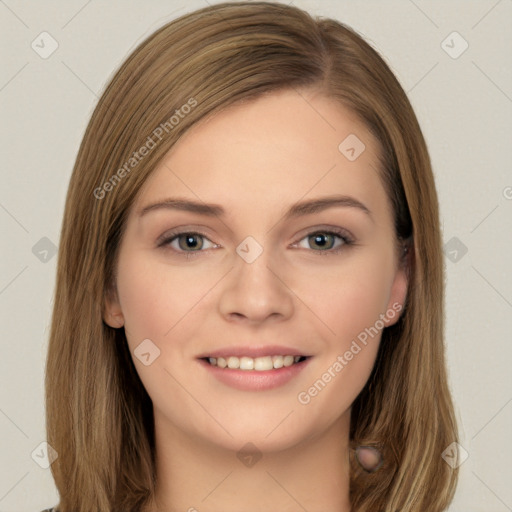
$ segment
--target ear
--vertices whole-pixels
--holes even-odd
[[[383,320],[386,327],[393,325],[399,320],[402,310],[404,309],[407,297],[409,278],[409,273],[411,253],[411,248],[408,244],[402,247],[399,257],[398,267],[395,274],[388,303],[385,317]]]
[[[123,327],[124,323],[124,318],[118,296],[115,284],[111,284],[108,289],[105,296],[105,305],[103,313],[103,319],[106,324],[113,328],[119,328]]]

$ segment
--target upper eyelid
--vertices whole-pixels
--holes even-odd
[[[324,223],[317,226],[304,228],[299,231],[303,237],[316,232],[339,232],[348,238],[355,239],[355,238],[351,231],[345,227],[327,224]],[[167,230],[157,238],[157,240],[164,239],[183,234],[197,233],[209,239],[207,232],[210,229],[204,229],[201,227],[190,226],[184,225],[185,226],[180,226]]]
[[[330,233],[343,238],[347,239],[351,241],[355,241],[355,238],[351,232],[345,228],[332,226],[319,226],[321,227],[310,229],[308,227],[306,231],[301,230],[303,234],[299,236],[302,236],[297,240],[299,241],[306,237],[316,233]]]

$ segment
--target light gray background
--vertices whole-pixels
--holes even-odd
[[[333,17],[353,27],[382,54],[408,93],[426,137],[432,159],[440,199],[444,242],[451,241],[446,254],[447,348],[450,381],[461,429],[461,444],[470,456],[461,466],[461,479],[451,512],[504,512],[512,510],[512,440],[512,380],[511,376],[512,280],[511,264],[512,240],[512,146],[511,142],[512,72],[510,68],[512,0],[452,1],[395,0],[386,2],[297,0],[293,3],[315,14]],[[0,222],[3,242],[0,281],[0,306],[3,330],[0,363],[0,511],[37,511],[56,503],[57,497],[50,471],[37,465],[30,455],[44,439],[43,375],[57,258],[44,251],[45,237],[58,246],[66,190],[81,138],[99,96],[114,71],[137,44],[164,23],[184,13],[216,2],[175,0],[145,2],[138,0],[119,2],[91,0],[31,2],[0,0],[0,24],[2,65],[0,70],[1,166]],[[48,59],[42,59],[30,46],[43,30],[49,32],[60,46]],[[455,60],[443,49],[442,42],[455,30],[470,44],[467,50]],[[463,41],[450,38],[446,42],[452,54],[462,48]]]

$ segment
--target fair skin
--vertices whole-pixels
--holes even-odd
[[[405,271],[400,267],[391,207],[378,173],[378,144],[361,122],[347,109],[316,91],[285,90],[227,109],[191,128],[152,173],[130,211],[120,248],[115,298],[108,301],[104,320],[113,327],[124,327],[136,369],[153,402],[157,457],[157,492],[147,511],[252,512],[269,509],[290,512],[350,511],[348,446],[351,405],[368,380],[377,354],[380,332],[336,372],[332,368],[338,357],[346,353],[357,336],[395,306],[404,304],[407,286]],[[200,358],[224,347],[265,347],[281,344],[309,357],[305,366],[284,384],[265,390],[238,389],[218,379]],[[144,208],[172,197],[222,206],[224,214],[213,215],[156,206],[141,216]],[[350,197],[352,201],[289,218],[285,213],[296,203],[335,195]],[[367,148],[352,162],[337,147],[349,134],[356,134]],[[249,235],[264,249],[250,264],[236,252],[238,245]],[[133,353],[146,338],[161,351],[159,357],[146,366]],[[331,366],[331,379],[307,404],[298,400]],[[246,464],[237,455],[250,442],[262,457]],[[169,232],[176,227],[180,233],[202,233],[190,239]],[[384,315],[384,327],[397,322],[398,314],[391,319]],[[169,240],[165,246],[157,246],[163,234]],[[341,229],[343,238],[330,232]]]

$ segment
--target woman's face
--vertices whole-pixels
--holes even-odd
[[[263,452],[288,448],[337,426],[348,427],[351,405],[364,386],[374,365],[383,327],[397,322],[408,284],[399,263],[390,204],[379,177],[376,141],[360,121],[336,102],[312,91],[299,92],[286,90],[226,110],[192,128],[167,155],[147,181],[129,213],[118,259],[117,298],[108,303],[104,321],[114,327],[124,326],[135,367],[152,400],[157,431],[236,450],[250,442]]]

